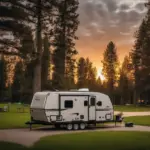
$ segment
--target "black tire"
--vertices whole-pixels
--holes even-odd
[[[86,124],[84,123],[80,123],[79,127],[80,125],[80,130],[85,130],[86,126]]]
[[[79,124],[74,124],[73,127],[74,130],[79,130]]]
[[[66,125],[66,129],[70,131],[71,130],[73,129],[73,125],[70,123]]]

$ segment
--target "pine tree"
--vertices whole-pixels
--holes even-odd
[[[78,88],[83,88],[85,85],[87,75],[86,72],[85,68],[86,66],[86,62],[84,58],[82,57],[81,57],[78,62],[77,69],[77,84]]]
[[[97,81],[96,77],[97,73],[97,69],[94,67],[93,66],[92,62],[88,59],[90,58],[87,58],[85,59],[81,57],[78,62],[77,70],[77,74],[78,82],[77,81],[78,88],[89,88],[91,90],[96,90],[97,86],[96,79]]]
[[[90,62],[89,58],[86,58],[85,61],[85,77],[86,75],[84,83],[87,88],[89,86],[90,72],[92,67],[92,63]]]
[[[130,63],[128,56],[127,55],[124,59],[122,66],[120,70],[120,75],[119,84],[119,88],[121,95],[121,104],[131,103],[130,102],[130,86],[129,82],[130,84],[129,75],[130,71],[128,67]]]
[[[19,53],[15,51],[18,50],[19,46],[19,40],[26,34],[26,30],[29,27],[27,23],[25,23],[29,18],[28,19],[28,15],[20,6],[19,8],[19,4],[21,4],[21,1],[19,0],[13,0],[15,1],[9,0],[0,0],[1,5],[0,6],[1,13],[0,14],[0,31],[1,35],[0,40],[0,47],[1,51],[0,52],[2,52],[6,54],[15,54],[19,55]]]
[[[30,53],[34,53],[34,59],[36,59],[36,64],[35,62],[34,66],[33,91],[34,92],[40,91],[41,89],[41,69],[42,49],[42,34],[44,33],[48,33],[46,34],[51,35],[51,29],[52,29],[50,25],[52,24],[52,3],[55,4],[55,2],[51,0],[45,1],[47,0],[37,0],[39,1],[33,0],[22,0],[24,1],[18,0],[6,0],[8,1],[1,0],[0,2],[4,3],[3,4],[0,9],[2,10],[3,9],[4,10],[0,17],[4,18],[5,16],[6,20],[1,20],[0,27],[1,30],[7,31],[7,32],[3,32],[5,36],[9,29],[13,34],[14,40],[14,41],[4,39],[4,35],[0,41],[0,43],[1,47],[5,46],[7,46],[7,50],[6,47],[5,48],[5,53],[9,53],[9,49],[13,46],[14,53],[12,53],[12,50],[10,54],[16,54],[20,56],[20,54],[18,50],[18,44],[20,41],[24,36],[24,35],[28,34],[28,29],[33,27],[36,32],[36,48],[34,52],[31,51]],[[23,52],[23,56],[25,55]],[[11,18],[8,20],[6,19]],[[17,54],[16,52],[17,49]]]
[[[87,66],[88,70],[87,68],[87,78],[86,79],[88,88],[92,90],[95,90],[96,88],[96,81],[97,69],[94,67],[93,66],[92,62],[89,61],[87,64],[88,68]]]
[[[65,73],[68,62],[72,61],[73,56],[77,54],[77,52],[74,47],[75,47],[75,41],[77,38],[75,34],[76,31],[78,27],[79,22],[78,20],[78,16],[77,12],[79,3],[78,4],[78,0],[63,0],[58,2],[57,7],[58,15],[55,20],[54,35],[54,40],[53,45],[54,43],[54,48],[53,59],[54,65],[53,72],[54,70],[53,79],[53,86],[59,89],[63,89],[64,87]]]
[[[42,57],[42,79],[41,77],[42,85],[42,89],[44,90],[45,89],[47,84],[48,84],[48,79],[50,68],[49,70],[50,66],[50,44],[48,38],[47,34],[46,36],[45,34],[43,45],[44,48],[42,49],[44,49]]]
[[[65,73],[65,81],[64,86],[65,84],[65,89],[74,89],[76,87],[75,84],[75,73],[76,65],[75,67],[76,60],[71,58],[72,59],[68,59],[66,63],[66,67],[64,68],[66,68]]]
[[[21,61],[17,62],[17,63],[15,67],[15,71],[12,87],[12,93],[13,101],[20,101],[21,99],[22,94],[23,90],[24,78],[24,72],[23,67],[24,69],[22,61]]]
[[[149,87],[149,82],[150,64],[150,57],[149,59],[150,51],[149,52],[150,44],[150,33],[149,35],[150,29],[150,6],[149,8],[150,2],[147,3],[148,9],[147,13],[140,26],[137,32],[135,37],[136,39],[135,43],[134,48],[132,51],[132,58],[134,69],[135,84],[134,99],[134,104],[137,104],[138,99],[139,99],[141,94],[145,89],[146,88]],[[145,87],[141,89],[141,86],[143,87]]]
[[[140,26],[138,31],[136,32],[136,36],[135,34],[136,39],[135,43],[134,48],[132,51],[132,60],[134,68],[135,85],[134,100],[134,104],[136,104],[139,97],[139,88],[141,83],[140,80],[141,73],[140,72],[141,65],[142,53],[142,48],[144,43],[144,39],[146,35],[146,24],[145,20],[143,20]]]
[[[107,84],[108,92],[112,100],[113,100],[113,94],[115,87],[115,86],[117,82],[117,76],[118,62],[118,58],[115,44],[112,42],[110,42],[107,46],[107,48],[104,53],[104,57],[102,62],[103,64],[103,74],[106,80],[107,80]]]
[[[7,71],[6,68],[7,70],[6,66],[7,68],[7,63],[4,57],[4,55],[0,55],[0,98],[3,98],[5,95],[6,85],[7,75]]]

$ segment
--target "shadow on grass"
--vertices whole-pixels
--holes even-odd
[[[0,142],[0,150],[27,150],[27,147],[26,147],[22,145],[12,143],[6,142]]]
[[[98,129],[103,129],[101,130],[106,129],[110,129],[118,127],[121,127],[121,125],[119,125],[119,124],[115,126],[115,124],[107,124],[101,125],[103,124],[99,125],[95,126],[97,127],[94,126],[90,126],[88,127],[84,130],[77,130],[80,131],[88,131],[86,130],[90,131],[94,131]],[[68,132],[65,127],[63,128],[56,128],[53,126],[47,126],[35,127],[33,126],[32,130],[35,131],[41,132],[45,131],[49,131],[53,132],[58,131],[64,131]],[[78,132],[76,131],[70,130],[72,131],[70,132]]]

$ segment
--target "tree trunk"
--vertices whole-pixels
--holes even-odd
[[[0,98],[3,98],[4,86],[4,56],[3,52],[0,56],[0,62],[1,60],[0,64],[1,62],[0,67],[0,85],[1,83],[0,88]]]
[[[36,34],[37,44],[36,42],[37,48],[36,46],[37,52],[36,50],[37,54],[37,62],[34,68],[34,72],[33,87],[33,93],[41,91],[41,66],[42,50],[42,39],[41,35],[42,27],[42,21],[41,23],[42,13],[41,7],[42,3],[41,0],[38,0],[37,3],[37,16],[38,14],[37,21],[37,36]]]
[[[63,46],[62,50],[63,48],[62,53],[62,61],[61,70],[60,68],[61,72],[61,75],[62,83],[64,82],[66,77],[65,73],[66,63],[66,25],[65,18],[67,7],[67,0],[65,0],[64,3],[64,8],[62,16],[63,31],[62,42],[63,42]],[[65,85],[63,84],[63,89]]]
[[[122,95],[121,96],[121,103],[119,104],[123,105],[124,103],[124,99]]]
[[[138,93],[136,89],[134,91],[133,100],[133,104],[136,105],[137,105],[137,102],[139,98],[139,94],[136,93]]]
[[[34,73],[33,84],[33,93],[41,91],[41,61],[38,61],[34,69]]]

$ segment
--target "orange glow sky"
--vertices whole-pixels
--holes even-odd
[[[146,11],[146,9],[144,6],[144,2],[147,0],[79,0],[80,4],[79,10],[80,18],[79,16],[80,22],[80,24],[77,33],[77,37],[78,35],[79,39],[76,43],[76,47],[79,52],[79,56],[87,57],[91,58],[90,59],[97,68],[101,68],[101,61],[103,57],[103,53],[109,41],[111,41],[115,42],[117,48],[117,52],[119,57],[119,60],[122,61],[125,55],[127,55],[132,48],[134,41],[134,40],[133,36],[144,16]]]

